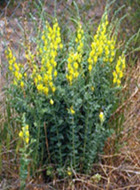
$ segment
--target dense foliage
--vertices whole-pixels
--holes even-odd
[[[30,155],[32,168],[47,166],[47,175],[53,175],[54,171],[61,175],[67,174],[72,176],[73,169],[78,172],[89,173],[92,168],[92,163],[98,159],[98,153],[102,152],[105,141],[111,134],[111,130],[108,125],[108,121],[115,107],[117,99],[116,94],[121,87],[121,82],[124,74],[125,66],[125,56],[123,51],[120,56],[116,56],[117,46],[117,36],[115,28],[111,22],[109,25],[107,12],[105,12],[101,20],[100,24],[94,37],[90,36],[84,29],[79,19],[76,23],[77,27],[76,32],[71,31],[71,36],[68,43],[62,42],[60,28],[56,19],[54,19],[52,26],[47,22],[43,27],[43,31],[36,36],[36,41],[32,44],[25,44],[25,60],[20,64],[9,46],[6,51],[6,55],[8,60],[9,68],[13,82],[8,90],[10,97],[10,104],[22,119],[23,114],[25,118],[23,129],[19,133],[21,140],[25,141],[26,146],[30,146],[33,150]],[[36,141],[30,145],[32,138]],[[27,128],[29,131],[23,130]]]

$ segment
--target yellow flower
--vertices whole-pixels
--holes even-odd
[[[19,133],[19,137],[23,138],[23,131],[20,131]]]
[[[73,106],[71,106],[70,109],[71,114],[75,114],[75,112],[73,108]]]
[[[125,67],[125,58],[123,53],[120,57],[119,55],[119,58],[117,62],[116,67],[115,69],[117,70],[113,72],[113,83],[116,83],[118,87],[119,85],[120,87],[121,81],[122,76],[123,78],[123,74]]]
[[[91,64],[93,63],[93,59],[92,61],[91,57],[88,58],[88,63]]]
[[[101,112],[100,111],[99,118],[102,124],[104,122],[105,118],[104,119],[104,114],[105,113]]]
[[[25,87],[24,86],[24,82],[22,80],[20,83],[21,88]]]
[[[110,46],[111,50],[114,50],[115,49],[114,45],[112,45]]]
[[[26,144],[30,143],[29,142],[29,137],[26,137],[25,140]]]
[[[77,69],[78,69],[78,63],[76,62],[74,62],[74,68]]]
[[[72,75],[69,75],[68,79],[70,80],[68,81],[72,81],[73,78]]]
[[[113,71],[113,75],[115,79],[117,76],[117,75],[116,71]]]
[[[120,72],[120,68],[117,64],[116,66],[116,72],[119,73]]]
[[[54,77],[57,77],[57,71],[55,69],[54,73]]]
[[[19,138],[20,136],[27,145],[29,142],[29,135],[30,137],[29,130],[29,126],[28,125],[24,125],[26,126],[22,127],[22,129],[19,134]]]
[[[53,105],[54,103],[54,102],[51,98],[50,100],[50,104]]]
[[[96,57],[95,55],[93,59],[94,61],[94,63],[96,63],[98,59],[97,55]]]
[[[47,97],[49,90],[46,86],[44,89],[44,93]]]
[[[15,78],[18,78],[19,74],[16,70],[14,73]]]
[[[34,78],[34,82],[37,86],[38,80],[37,78]]]
[[[111,56],[114,57],[115,56],[115,52],[113,52],[115,51],[111,52]]]
[[[91,90],[94,91],[94,87],[92,85]]]
[[[73,75],[74,71],[75,70],[71,67],[70,66],[69,73]]]
[[[41,81],[42,79],[41,75],[37,75],[38,81]]]
[[[26,131],[25,134],[28,138],[29,136],[29,131]]]
[[[42,35],[42,39],[44,42],[45,38],[45,35]]]
[[[19,71],[19,65],[18,67],[17,63],[15,63],[14,66],[17,71]]]
[[[103,51],[103,48],[100,46],[98,50],[98,54],[101,55]]]
[[[62,43],[59,45],[60,49],[62,49],[63,48],[63,44]]]
[[[71,74],[68,79],[69,79],[70,86],[71,84],[72,86],[72,82],[73,78]]]
[[[78,43],[78,39],[76,37],[75,42]]]
[[[71,171],[67,171],[67,175],[70,176],[72,175],[72,172]]]
[[[72,58],[70,56],[67,61],[70,63],[72,62]]]
[[[46,83],[48,80],[48,75],[46,73],[44,76],[44,80],[42,80]]]
[[[54,86],[51,88],[53,93],[57,90],[56,89]]]
[[[40,47],[39,50],[40,54],[44,53],[43,52],[43,51]]]
[[[18,80],[21,80],[22,79],[22,75],[23,74],[19,73],[18,78]]]
[[[74,75],[76,79],[79,75],[79,72],[76,71]]]
[[[79,40],[81,39],[82,35],[79,33],[77,36]]]
[[[119,85],[120,87],[121,81],[119,79],[116,81],[118,87]]]
[[[58,62],[54,61],[53,66],[56,67],[57,65],[57,63]]]
[[[27,73],[24,73],[24,77],[26,78],[27,77]]]
[[[112,62],[113,60],[113,58],[110,58],[109,61]]]
[[[12,71],[13,70],[12,66],[9,66],[9,70]]]
[[[91,71],[92,69],[92,65],[91,64],[88,66],[88,70]]]
[[[38,84],[40,85],[37,85],[37,90],[41,92],[43,89],[44,88],[42,84]]]
[[[119,74],[120,80],[123,76],[123,72],[121,70]]]
[[[105,53],[107,57],[109,54],[109,50],[106,50]]]
[[[49,86],[52,87],[53,87],[53,82],[49,82]]]

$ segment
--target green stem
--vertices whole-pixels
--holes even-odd
[[[54,111],[53,112],[53,116],[55,119],[56,133],[58,142],[60,145],[59,133],[59,129],[58,131],[57,125],[56,116],[54,115],[56,115]],[[60,164],[61,168],[63,164],[62,159],[62,153],[61,146],[59,146],[59,150]]]
[[[87,141],[87,133],[88,125],[88,121],[89,117],[88,119],[89,111],[89,105],[88,107],[87,114],[85,124],[85,132],[84,139],[84,143],[83,156],[85,162],[85,154]]]
[[[28,152],[28,147],[24,141],[24,148],[23,146],[20,160],[20,190],[24,190],[26,186],[26,181],[28,174],[28,166],[29,162],[27,154]]]
[[[62,153],[61,146],[59,146],[59,151],[60,161],[60,165],[62,168]],[[58,142],[60,145],[59,132],[57,127],[56,126],[57,129],[56,130]],[[56,119],[55,122],[56,124]]]
[[[72,119],[72,140],[73,154],[73,159],[74,169],[76,165],[75,154],[75,136],[74,123],[74,119]]]
[[[39,152],[38,151],[39,147],[39,143],[40,131],[40,123],[37,123],[39,124],[35,127],[39,128],[37,130],[37,143],[36,148],[35,159],[36,165],[38,162],[38,156]]]

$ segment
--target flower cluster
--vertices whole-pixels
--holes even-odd
[[[24,83],[22,79],[23,79],[23,75],[21,69],[22,69],[22,65],[21,64],[16,62],[16,58],[13,54],[11,49],[9,47],[5,52],[6,56],[8,60],[9,65],[9,69],[10,71],[13,75],[14,84],[16,85],[20,84],[21,88],[25,87],[24,86]]]
[[[67,60],[68,64],[67,65],[67,72],[66,77],[70,85],[72,85],[73,81],[78,77],[82,69],[81,65],[80,64],[82,60],[83,49],[84,45],[84,32],[82,28],[82,26],[79,22],[78,26],[76,38],[75,40],[76,44],[76,49],[75,53],[71,51],[69,54],[69,56]]]
[[[84,31],[80,22],[78,24],[77,35],[75,41],[77,45],[77,51],[79,54],[79,63],[81,61],[83,50],[84,42],[83,44],[84,40]]]
[[[120,55],[116,65],[115,71],[113,71],[113,83],[116,84],[117,84],[118,88],[120,86],[122,77],[123,77],[125,68],[126,67],[125,64],[125,57],[123,53],[121,56]]]
[[[88,64],[88,69],[91,73],[93,67],[93,63],[95,66],[99,58],[102,58],[104,62],[110,62],[110,63],[114,60],[115,54],[115,44],[116,42],[115,37],[110,37],[110,36],[107,31],[108,21],[107,15],[105,14],[101,23],[98,28],[97,32],[91,45],[91,51],[89,55],[88,61],[89,65]]]
[[[56,70],[57,65],[56,58],[58,53],[58,49],[64,48],[63,47],[63,46],[60,33],[60,28],[56,19],[52,27],[51,27],[47,21],[45,28],[42,33],[41,40],[42,38],[42,43],[38,44],[37,51],[36,55],[32,54],[30,48],[31,47],[27,47],[28,50],[25,55],[27,62],[28,70],[27,68],[25,72],[25,67],[22,71],[23,66],[19,63],[17,65],[16,60],[16,59],[13,55],[11,49],[6,50],[6,54],[9,64],[9,69],[13,75],[14,77],[14,84],[16,85],[20,84],[21,89],[25,86],[24,80],[30,72],[31,74],[32,75],[28,76],[32,78],[38,91],[38,92],[43,93],[47,96],[48,95],[50,91],[54,93],[56,89],[54,82],[57,76],[57,68]],[[39,63],[37,65],[37,61],[34,60],[38,60]],[[38,55],[37,56],[37,57],[34,56]]]
[[[23,127],[22,126],[22,130],[19,132],[19,136],[28,146],[29,142],[29,135],[30,137],[29,132],[29,126],[27,125]]]
[[[39,92],[43,93],[47,96],[49,92],[50,91],[55,92],[56,88],[54,84],[54,81],[57,76],[57,72],[56,67],[57,66],[56,57],[58,53],[58,49],[61,48],[63,48],[63,45],[61,41],[60,30],[59,26],[57,21],[56,20],[52,27],[48,24],[50,23],[46,23],[46,26],[42,34],[42,42],[43,42],[39,48],[38,46],[38,55],[41,59],[41,66],[34,65],[33,68],[32,76],[38,91]]]

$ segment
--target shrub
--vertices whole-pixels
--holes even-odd
[[[43,27],[43,31],[36,36],[36,41],[25,46],[25,61],[19,64],[16,57],[15,57],[11,47],[7,48],[6,53],[9,71],[13,82],[10,85],[8,91],[10,95],[10,103],[22,119],[23,114],[28,125],[29,129],[30,137],[36,140],[32,147],[32,168],[47,166],[47,175],[53,175],[55,170],[60,175],[68,174],[72,175],[73,168],[77,172],[90,173],[92,167],[92,163],[96,161],[98,157],[98,153],[102,152],[105,141],[111,134],[111,130],[108,125],[108,121],[116,105],[117,99],[117,93],[121,88],[121,82],[124,74],[125,66],[125,55],[119,51],[120,57],[116,56],[117,46],[117,36],[115,26],[108,22],[107,10],[103,16],[100,24],[94,37],[85,32],[79,19],[76,23],[77,28],[76,32],[71,31],[69,42],[62,42],[60,28],[57,19],[54,19],[52,26],[47,22]]]

